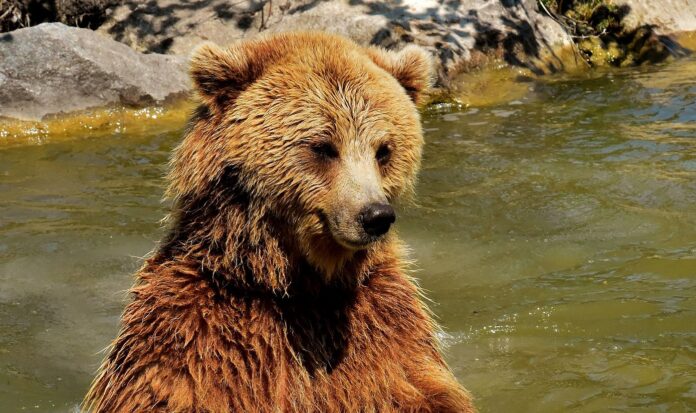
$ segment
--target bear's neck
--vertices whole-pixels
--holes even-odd
[[[154,261],[185,261],[196,268],[218,286],[279,295],[299,294],[319,292],[324,287],[334,288],[338,284],[346,288],[353,288],[363,282],[368,275],[374,253],[370,251],[359,251],[339,269],[329,276],[312,267],[302,255],[292,249],[292,235],[284,233],[274,221],[266,216],[254,214],[247,202],[229,202],[222,206],[207,202],[190,202],[185,205],[177,205],[171,218],[171,229],[154,257]]]

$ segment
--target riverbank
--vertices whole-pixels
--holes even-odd
[[[166,118],[184,119],[190,87],[186,74],[186,57],[194,46],[206,40],[224,44],[270,32],[294,30],[324,30],[345,35],[362,44],[398,49],[415,43],[431,52],[437,68],[436,88],[429,102],[466,106],[513,100],[528,87],[524,83],[539,76],[582,73],[594,67],[615,66],[620,67],[656,63],[690,54],[696,43],[696,0],[669,0],[658,11],[645,0],[615,0],[607,8],[601,0],[581,0],[556,3],[552,0],[473,0],[460,2],[422,1],[340,1],[234,2],[215,0],[183,3],[173,0],[123,1],[72,0],[69,7],[49,12],[7,10],[19,16],[15,26],[3,23],[2,29],[21,27],[23,20],[53,19],[88,28],[69,27],[61,23],[45,23],[0,34],[0,146],[10,141],[40,142],[45,135],[69,135],[77,131],[116,130],[123,124],[157,121],[140,115],[144,107]],[[71,17],[84,6],[90,13],[82,20]]]

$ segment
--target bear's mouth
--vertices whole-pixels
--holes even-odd
[[[380,236],[372,236],[363,232],[359,227],[359,223],[355,221],[354,228],[347,230],[336,220],[332,220],[325,211],[320,210],[316,212],[323,227],[323,234],[345,249],[355,251],[363,250],[367,248],[376,241],[383,237]],[[353,235],[357,235],[354,237],[348,235]]]
[[[377,240],[365,240],[357,241],[342,239],[335,236],[331,233],[333,240],[343,247],[347,249],[354,250],[361,250],[366,249],[370,245]]]

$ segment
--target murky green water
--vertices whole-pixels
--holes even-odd
[[[420,262],[419,276],[434,302],[433,307],[446,331],[447,356],[455,372],[477,398],[481,412],[696,412],[696,61],[685,61],[662,67],[533,84],[525,98],[500,106],[426,115],[427,145],[419,192],[419,207],[401,213],[399,227]],[[112,339],[133,271],[161,234],[157,223],[167,209],[160,202],[163,183],[161,178],[170,149],[179,138],[179,130],[130,136],[126,133],[112,136],[0,150],[0,411],[68,412],[79,401],[103,355],[97,353]]]

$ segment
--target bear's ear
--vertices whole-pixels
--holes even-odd
[[[429,53],[420,47],[413,45],[409,45],[399,52],[388,51],[384,49],[376,47],[372,47],[368,49],[368,54],[374,63],[389,73],[403,86],[407,93],[416,104],[420,103],[425,94],[431,85],[434,71],[431,57]]]
[[[263,73],[266,64],[273,53],[264,42],[242,42],[225,49],[219,47],[211,42],[207,42],[198,47],[192,54],[190,65],[190,75],[197,91],[204,102],[214,110],[224,108],[226,104],[231,104],[243,90]]]

